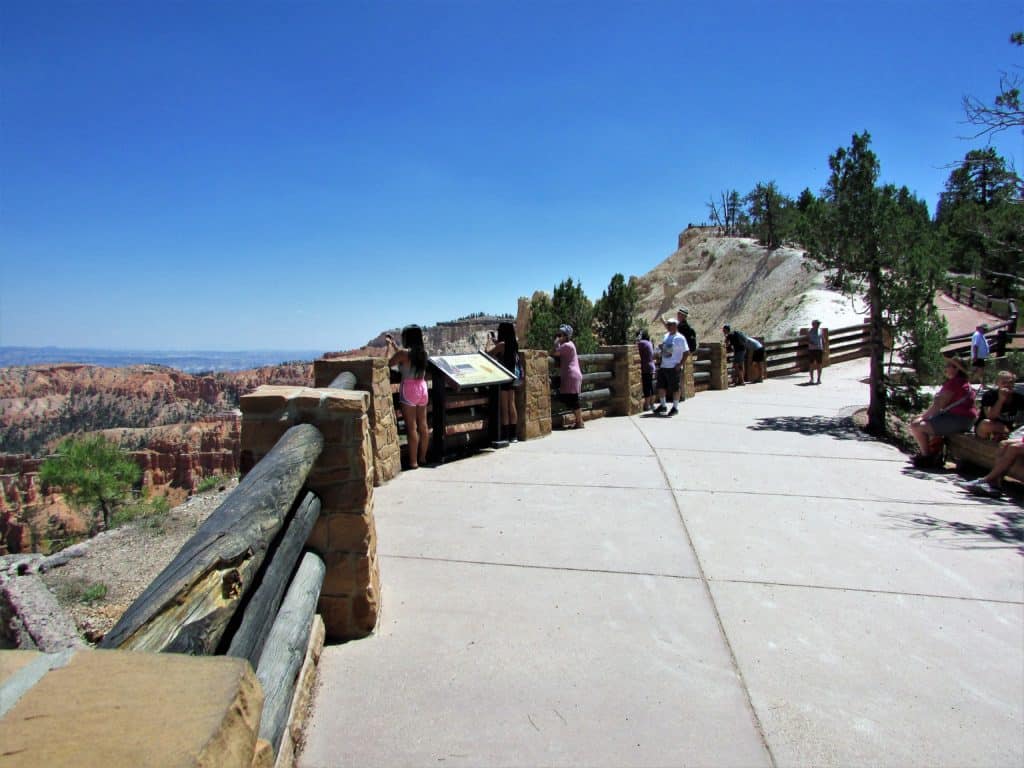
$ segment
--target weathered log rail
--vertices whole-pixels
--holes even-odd
[[[1019,316],[1016,300],[1012,298],[1003,298],[990,296],[985,294],[973,287],[965,286],[958,282],[953,282],[946,287],[945,294],[957,302],[1002,318],[1007,321],[1004,325],[1009,333],[1015,333],[1018,329]]]
[[[325,574],[325,563],[313,552],[306,552],[297,571],[296,566],[321,510],[321,499],[302,490],[324,446],[323,434],[312,424],[299,424],[288,429],[268,454],[260,460],[182,548],[178,554],[134,602],[100,644],[101,648],[203,655],[225,654],[248,659],[254,668],[265,695],[259,734],[279,752],[299,671],[304,659]]]
[[[605,415],[607,402],[617,393],[611,383],[614,378],[613,366],[616,356],[612,353],[590,353],[577,355],[582,374],[582,388],[580,394],[581,410],[586,410],[592,419]],[[558,397],[560,375],[558,359],[550,355],[548,359],[552,407],[552,418],[564,424],[566,415],[572,413]]]

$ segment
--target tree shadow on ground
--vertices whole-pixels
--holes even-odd
[[[840,440],[872,441],[876,439],[865,432],[848,416],[838,416],[832,417],[816,415],[814,416],[780,416],[759,418],[755,424],[746,428],[755,431],[775,431],[788,432],[811,436],[827,435]]]
[[[897,518],[907,527],[918,530],[926,536],[934,534],[953,534],[970,548],[1015,548],[1019,554],[1024,555],[1024,498],[1015,488],[1001,498],[993,498],[973,495],[963,490],[963,500],[957,506],[964,505],[991,513],[991,520],[968,522],[944,519],[922,512]],[[949,485],[959,474],[952,470],[924,471],[909,467],[903,470],[903,475]]]
[[[926,536],[934,534],[951,534],[964,538],[960,540],[970,548],[1013,548],[1024,557],[1024,510],[989,499],[978,499],[982,503],[999,504],[1003,509],[992,511],[992,519],[979,522],[967,522],[941,519],[925,513],[900,518],[907,526],[918,530]]]

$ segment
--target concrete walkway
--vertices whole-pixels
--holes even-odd
[[[822,386],[804,387],[802,375],[697,396],[674,418],[614,418],[436,468],[406,473],[376,493],[383,590],[383,617],[373,638],[325,649],[315,707],[300,765],[309,768],[333,766],[1019,766],[1024,764],[1024,567],[1021,507],[967,496],[946,476],[910,470],[905,456],[850,429],[842,418],[867,401],[864,362],[829,367]]]

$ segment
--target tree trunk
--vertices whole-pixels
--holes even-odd
[[[882,273],[876,268],[871,270],[868,277],[868,295],[870,311],[870,328],[871,340],[870,363],[870,397],[867,429],[871,434],[882,436],[886,435],[886,394],[884,374],[884,336],[883,332],[884,322],[882,313],[881,288]]]

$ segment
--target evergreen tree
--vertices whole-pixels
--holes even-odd
[[[594,309],[592,303],[583,292],[582,285],[570,277],[555,287],[550,298],[545,294],[537,291],[531,299],[531,319],[528,334],[528,347],[539,349],[548,349],[552,347],[555,333],[560,325],[569,324],[574,330],[573,340],[580,354],[593,352],[598,346],[592,329]]]
[[[774,181],[759,184],[746,196],[747,210],[752,230],[759,242],[771,249],[779,247],[783,242],[789,227],[788,217],[791,201],[779,191]]]
[[[1021,242],[1024,237],[1024,213],[1021,209],[1021,180],[992,148],[969,151],[963,161],[950,174],[940,198],[936,216],[954,268],[983,275],[1005,296],[1013,276],[1021,273]]]
[[[40,479],[44,484],[58,486],[72,505],[78,508],[94,510],[97,506],[101,509],[104,529],[109,529],[114,507],[128,496],[132,487],[141,477],[141,469],[120,451],[117,446],[101,435],[88,437],[70,438],[60,444],[57,455],[44,461],[40,469]]]
[[[868,306],[871,338],[870,369],[871,390],[867,429],[878,435],[886,432],[887,385],[883,367],[884,341],[887,336],[896,340],[908,360],[931,354],[927,346],[944,331],[931,303],[944,270],[928,220],[926,206],[905,188],[878,187],[879,163],[871,149],[869,133],[854,134],[849,148],[840,147],[829,159],[830,177],[822,196],[822,206],[812,206],[813,220],[810,230],[809,257],[821,267],[839,271],[838,287],[848,294],[863,296]]]
[[[596,304],[594,310],[594,316],[599,334],[604,344],[621,345],[631,342],[638,296],[635,277],[627,282],[620,272],[612,277],[608,287]]]

